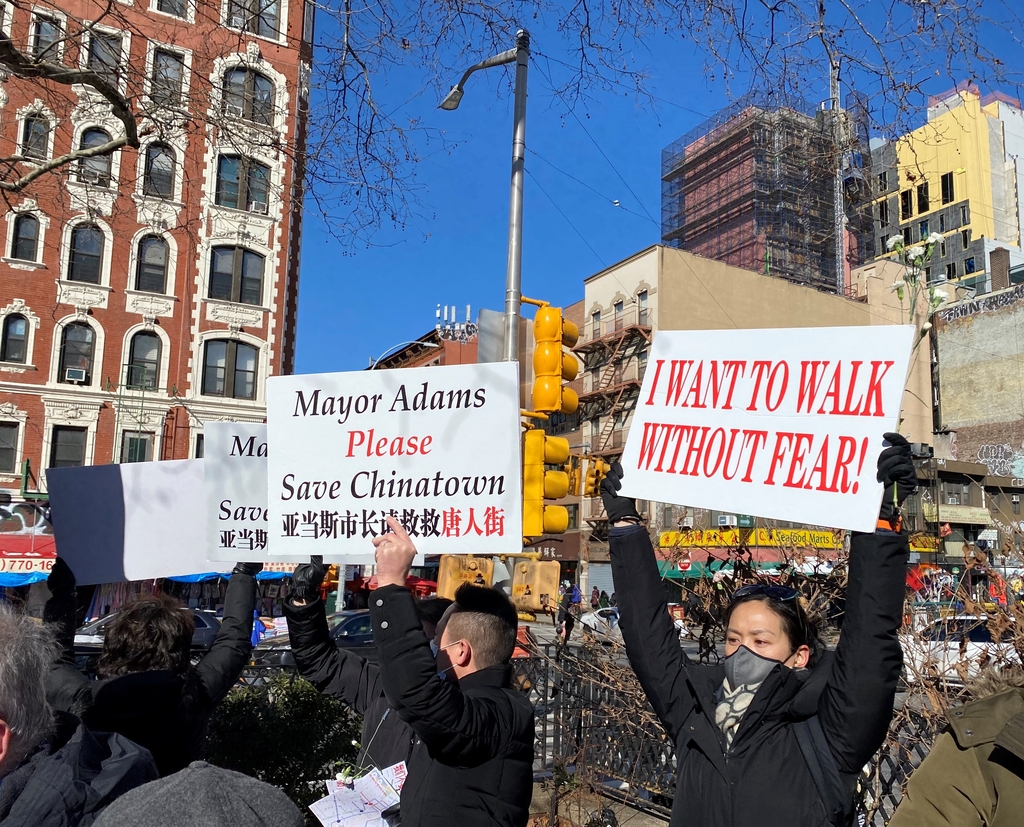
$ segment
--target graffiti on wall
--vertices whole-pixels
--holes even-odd
[[[48,506],[29,502],[10,502],[0,505],[0,573],[14,572],[25,573],[36,571],[48,571],[56,555],[56,549]]]
[[[980,446],[977,454],[978,462],[986,466],[990,474],[997,476],[1024,478],[1024,445],[1020,448],[1014,448],[1008,443],[1001,444],[985,444]]]
[[[969,301],[962,301],[951,305],[937,314],[942,321],[950,322],[981,313],[991,312],[1013,304],[1024,297],[1024,284],[1018,284],[1013,289],[989,296]]]

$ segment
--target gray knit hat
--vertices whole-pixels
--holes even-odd
[[[187,768],[165,778],[150,782],[124,794],[103,811],[94,823],[94,827],[194,827],[303,827],[304,819],[296,806],[280,789],[242,774],[196,761]]]

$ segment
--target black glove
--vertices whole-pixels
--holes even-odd
[[[291,593],[293,597],[309,602],[320,598],[321,585],[327,570],[323,563],[322,556],[312,556],[310,564],[298,564],[292,576],[292,584]]]
[[[884,449],[879,456],[876,479],[885,485],[879,516],[880,520],[885,521],[894,526],[898,520],[899,509],[905,501],[917,488],[917,477],[915,467],[913,463],[910,444],[902,435],[895,433],[885,433],[884,438],[890,443],[890,447]]]
[[[47,580],[47,585],[51,593],[55,596],[74,596],[76,592],[76,580],[72,571],[65,561],[61,558],[57,556]]]
[[[633,518],[639,521],[641,516],[637,512],[634,499],[618,496],[617,492],[621,487],[621,481],[623,477],[622,465],[615,461],[601,483],[600,489],[604,506],[611,524],[624,519]]]
[[[232,573],[242,574],[254,577],[264,569],[264,563],[248,562],[237,562]]]

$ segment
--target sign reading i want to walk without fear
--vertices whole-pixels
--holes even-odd
[[[521,548],[520,422],[518,396],[518,370],[515,362],[428,368],[272,377],[268,381],[269,506],[270,544],[275,553],[305,558],[312,554],[372,555],[370,539],[386,530],[386,516],[395,516],[406,528],[421,553],[506,553]]]
[[[877,455],[883,447],[883,433],[896,430],[914,333],[912,326],[700,331],[661,331],[656,334],[623,457],[623,493],[633,497],[862,531],[874,531],[883,487],[875,479]]]

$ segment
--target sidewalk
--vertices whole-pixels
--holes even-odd
[[[559,821],[557,827],[611,827],[616,823],[621,827],[664,827],[669,821],[667,816],[628,805],[607,796],[600,796],[590,791],[578,789],[564,793],[559,803]],[[549,827],[549,813],[551,790],[550,786],[537,781],[534,786],[533,799],[531,803],[529,827]],[[602,810],[611,811],[616,822],[602,820]]]

